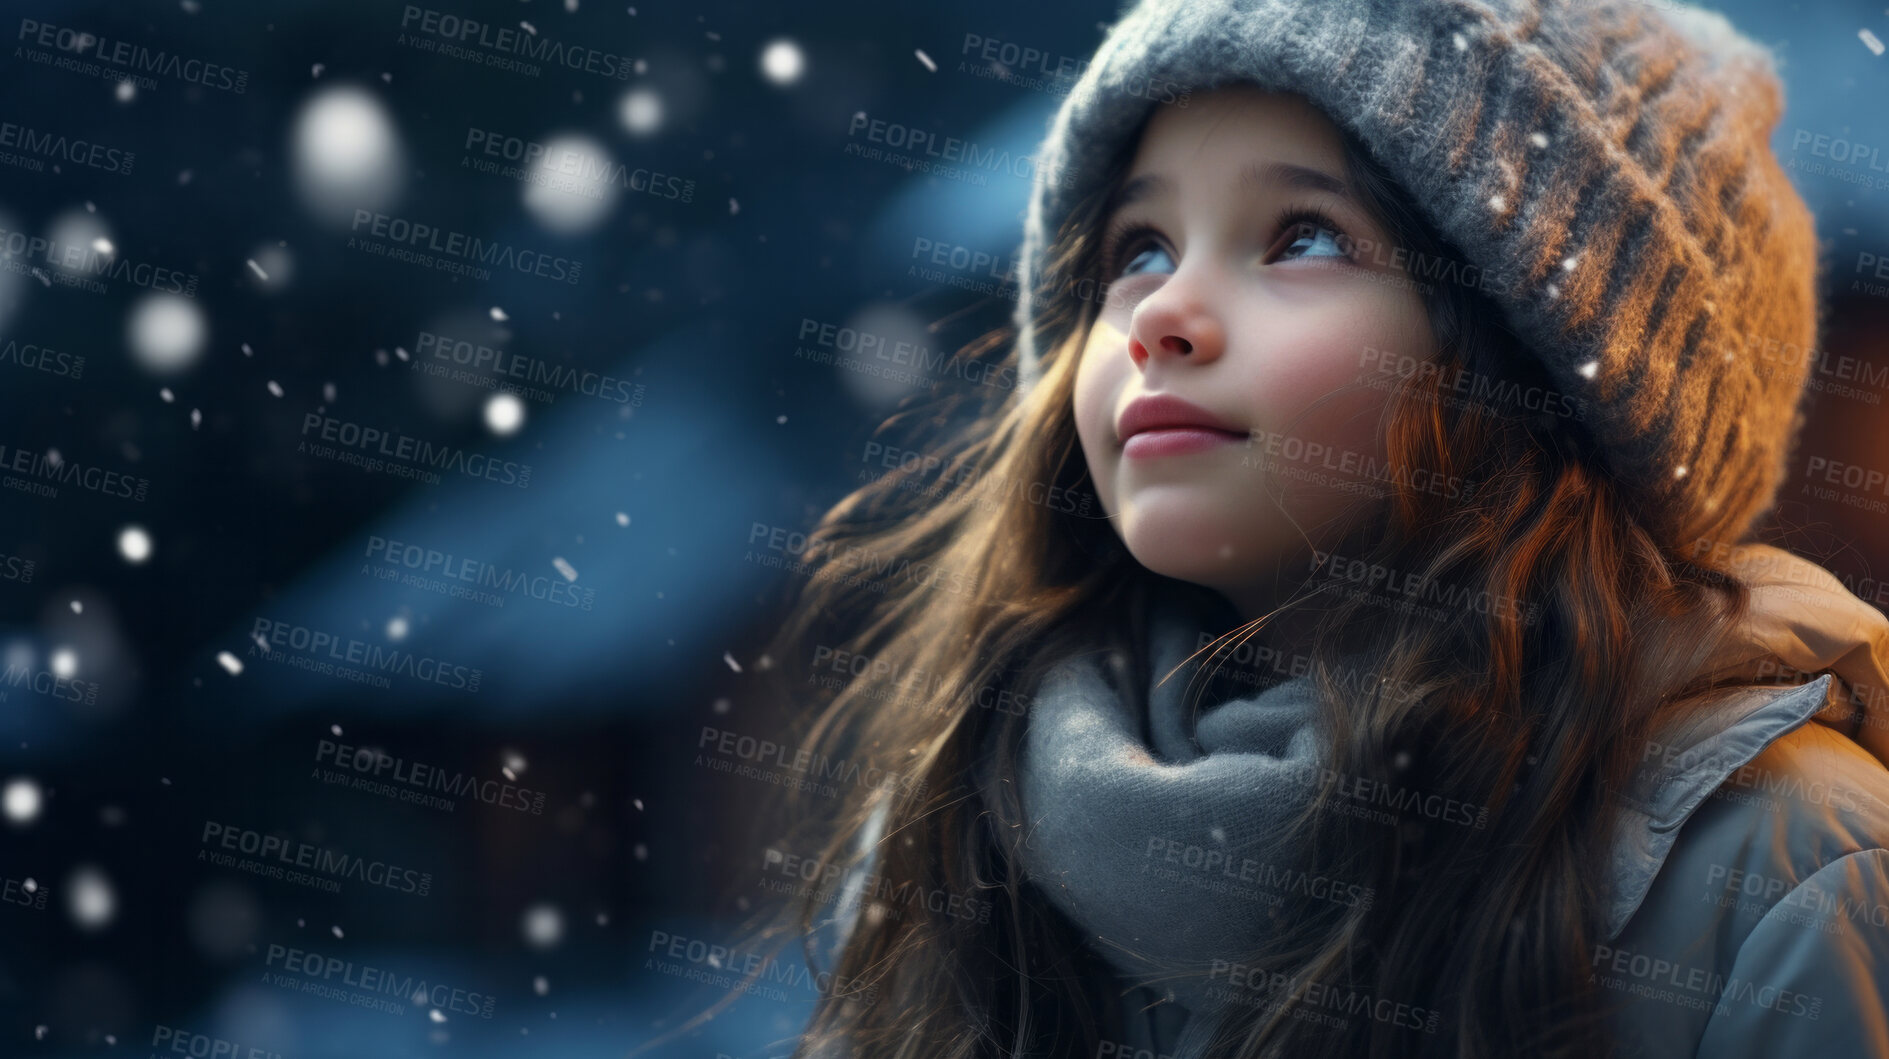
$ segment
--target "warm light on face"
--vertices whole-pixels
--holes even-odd
[[[1385,357],[1431,359],[1435,348],[1420,296],[1384,251],[1390,237],[1347,188],[1341,133],[1320,111],[1297,97],[1237,85],[1196,97],[1187,108],[1157,107],[1106,219],[1105,268],[1111,292],[1083,347],[1074,391],[1078,434],[1102,503],[1131,555],[1157,573],[1216,588],[1238,601],[1280,572],[1280,563],[1320,543],[1328,525],[1363,497],[1382,495],[1386,456],[1379,426],[1391,389],[1373,383],[1368,365]],[[1132,402],[1149,395],[1172,395],[1237,433],[1155,428],[1123,438],[1117,430]],[[1144,423],[1175,418],[1172,409]]]

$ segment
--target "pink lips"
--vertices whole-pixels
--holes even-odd
[[[1246,440],[1247,435],[1205,428],[1180,427],[1152,429],[1135,434],[1123,445],[1124,458],[1139,459],[1175,455],[1201,451],[1224,444],[1240,443]]]
[[[1151,458],[1202,451],[1221,445],[1246,441],[1250,434],[1246,429],[1200,406],[1171,394],[1148,394],[1135,398],[1124,410],[1117,424],[1118,436],[1123,439],[1123,457],[1133,459]]]

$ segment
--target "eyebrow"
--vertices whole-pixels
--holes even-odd
[[[1345,181],[1321,170],[1290,163],[1274,161],[1265,163],[1252,163],[1242,168],[1237,176],[1236,185],[1240,190],[1256,190],[1270,184],[1278,184],[1289,189],[1329,192],[1356,201]],[[1135,202],[1171,194],[1175,185],[1172,180],[1159,174],[1147,173],[1129,180],[1120,188],[1110,208],[1110,213]]]

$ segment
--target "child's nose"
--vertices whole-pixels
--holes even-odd
[[[1218,316],[1202,299],[1176,288],[1171,279],[1166,285],[1139,305],[1130,323],[1127,351],[1136,367],[1145,372],[1152,357],[1181,358],[1197,365],[1219,358],[1225,348],[1224,328]]]

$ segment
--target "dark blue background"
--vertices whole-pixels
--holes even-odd
[[[164,1026],[295,1057],[342,1055],[620,1055],[719,993],[645,968],[653,931],[725,940],[762,876],[752,811],[777,790],[695,764],[704,725],[761,735],[774,722],[754,683],[790,577],[746,558],[755,524],[801,530],[854,484],[871,430],[909,389],[795,356],[806,324],[851,324],[951,349],[1008,314],[999,284],[1019,235],[1029,171],[972,168],[949,180],[847,153],[855,113],[1029,155],[1060,97],[993,78],[974,37],[1086,60],[1113,4],[688,4],[454,0],[433,9],[647,62],[627,81],[548,65],[535,77],[428,53],[402,42],[401,3],[44,3],[9,4],[8,34],[28,18],[245,70],[241,94],[163,77],[123,98],[113,82],[0,52],[0,120],[136,153],[132,172],[0,166],[0,228],[34,237],[99,224],[119,257],[192,273],[207,338],[189,369],[162,376],[141,365],[126,338],[145,288],[106,280],[103,293],[0,271],[0,337],[86,358],[78,378],[0,362],[0,444],[147,479],[143,502],[65,485],[52,497],[0,489],[0,552],[34,568],[0,580],[0,654],[19,674],[51,672],[58,654],[92,703],[14,683],[0,690],[0,772],[43,791],[37,816],[0,825],[0,875],[50,888],[44,909],[0,902],[0,1055],[147,1054]],[[500,270],[489,281],[456,277],[361,253],[296,190],[293,138],[302,109],[328,89],[351,83],[379,101],[403,158],[389,213],[583,262],[575,285]],[[1859,28],[1889,39],[1889,17],[1869,3],[1735,4],[1727,13],[1784,59],[1790,106],[1774,142],[1781,159],[1812,160],[1800,132],[1885,148],[1846,172],[1889,179],[1889,60],[1863,46]],[[549,231],[522,202],[524,184],[461,166],[472,127],[537,140],[581,132],[623,164],[692,181],[691,202],[623,189],[604,218],[580,235]],[[427,379],[411,361],[421,331],[443,332],[635,385],[635,405],[564,392],[505,437],[484,425],[481,389]],[[1889,194],[1825,175],[1794,174],[1827,239],[1833,344],[1882,364],[1889,299],[1851,292],[1859,254],[1889,255]],[[492,1017],[368,1011],[261,982],[271,943],[408,972],[496,998]],[[338,895],[199,861],[205,821],[225,822],[432,872],[425,898],[348,882]],[[329,786],[310,775],[323,738],[490,780],[522,761],[517,784],[545,795],[541,816],[463,798],[450,813]],[[312,412],[532,465],[529,489],[461,476],[422,486],[297,451]],[[383,582],[361,571],[377,535],[559,581],[558,557],[593,595],[590,610],[514,596],[500,608]],[[296,669],[250,650],[257,618],[299,624],[481,670],[476,693],[398,675],[382,690]],[[756,996],[662,1055],[781,1055],[811,1006],[805,990],[785,1002]],[[1852,581],[1876,574],[1882,517],[1821,508],[1787,491],[1780,524]],[[1835,452],[1889,455],[1879,407],[1841,399],[1818,406],[1812,440]],[[648,87],[666,108],[658,131],[634,136],[619,118],[625,92]],[[785,86],[760,74],[762,48],[784,36],[804,52],[805,75]],[[989,256],[990,265],[914,274],[920,240]],[[90,929],[67,906],[84,877],[107,879],[114,909]],[[549,905],[564,922],[554,945],[532,945],[522,918]],[[155,543],[148,562],[125,562],[117,542],[131,524]],[[926,395],[980,384],[934,377]]]

